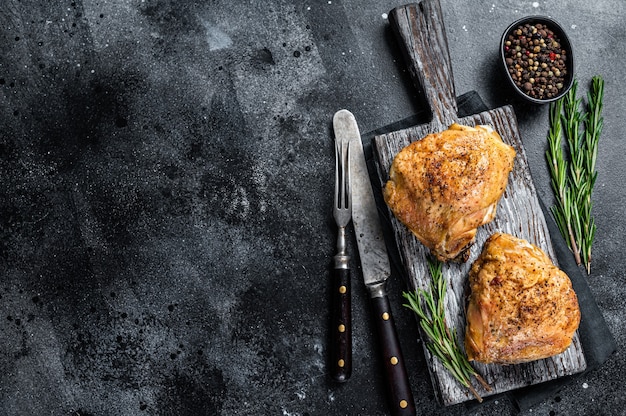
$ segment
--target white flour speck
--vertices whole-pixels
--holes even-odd
[[[589,386],[585,381],[582,385],[583,389],[587,389]]]
[[[463,24],[462,28],[466,33],[468,30],[465,24],[464,26]]]
[[[223,49],[230,47],[232,45],[232,41],[228,35],[215,25],[201,18],[202,25],[204,26],[206,33],[206,38],[209,45],[209,50],[211,51]]]
[[[383,19],[388,19],[388,14],[386,13],[384,13],[381,15]]]
[[[534,8],[538,8],[539,7],[539,3],[537,2],[533,2],[532,5]]]

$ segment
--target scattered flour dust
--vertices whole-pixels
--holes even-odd
[[[209,46],[209,50],[212,51],[229,48],[233,43],[230,37],[216,25],[213,24],[207,20],[201,19],[202,25],[204,26],[206,34],[206,40]]]
[[[321,355],[323,352],[324,348],[320,340],[316,340],[316,341],[314,344],[314,351],[319,355]]]
[[[538,8],[539,7],[539,3],[537,2],[533,2],[532,5],[534,8]]]
[[[298,398],[298,399],[303,400],[306,398],[306,392],[302,389],[295,393]]]
[[[325,366],[323,358],[324,347],[321,341],[320,339],[316,340],[313,346],[314,351],[316,354],[316,356],[313,362],[312,366],[322,372]]]

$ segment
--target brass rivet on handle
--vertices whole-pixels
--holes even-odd
[[[385,312],[384,312],[382,315],[382,319],[386,321],[387,319],[388,321],[390,316],[389,313]]]
[[[401,400],[399,404],[402,409],[403,407],[403,409],[407,407],[408,406],[408,402],[405,400]]]
[[[346,329],[344,324],[340,324],[338,327],[339,332],[343,333],[344,331],[345,333],[345,329]]]
[[[339,287],[339,293],[344,294],[348,291],[347,290],[346,286],[343,285]]]
[[[393,365],[399,364],[397,363],[399,362],[397,357],[393,356],[392,356],[390,360],[390,363]]]
[[[338,366],[342,368],[344,367],[345,363],[343,359],[340,359],[338,362]]]

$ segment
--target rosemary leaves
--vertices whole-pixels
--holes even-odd
[[[597,176],[596,165],[599,138],[603,127],[602,108],[604,89],[604,82],[601,76],[595,76],[592,80],[590,89],[587,95],[587,112],[583,108],[582,98],[576,97],[578,84],[577,79],[568,93],[562,98],[550,105],[549,116],[548,148],[546,155],[551,177],[551,185],[555,195],[555,203],[551,211],[561,232],[573,254],[578,265],[584,265],[589,275],[591,268],[592,244],[595,237],[596,227],[592,214],[592,193]],[[566,140],[566,145],[563,144],[563,136]]]
[[[426,345],[429,351],[440,360],[444,367],[465,387],[469,389],[479,402],[483,400],[471,383],[471,378],[475,377],[488,392],[492,389],[470,364],[457,342],[456,332],[447,325],[445,317],[445,309],[446,283],[442,273],[442,263],[433,258],[428,257],[428,265],[432,280],[429,290],[418,289],[413,293],[402,292],[404,297],[409,303],[402,305],[414,311],[418,315],[420,325],[427,337]]]

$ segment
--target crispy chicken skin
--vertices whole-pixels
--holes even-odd
[[[568,348],[580,322],[580,311],[577,298],[568,276],[553,264],[549,258],[542,250],[526,241],[507,234],[496,233],[486,241],[482,252],[471,268],[469,278],[471,292],[468,305],[465,344],[468,359],[483,363],[514,364],[546,358],[560,353]]]
[[[457,260],[466,261],[469,254],[467,250],[473,241],[478,227],[491,221],[495,218],[497,204],[507,185],[509,174],[513,167],[515,149],[504,143],[498,133],[486,126],[472,127],[454,124],[445,131],[428,135],[422,139],[414,142],[402,149],[395,157],[389,173],[390,178],[383,191],[385,201],[393,213],[440,261]]]

